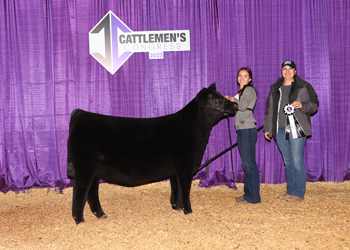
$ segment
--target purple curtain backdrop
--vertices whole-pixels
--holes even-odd
[[[187,1],[177,0],[143,1],[27,0],[13,1],[5,0],[0,6],[0,43],[1,49],[0,72],[1,81],[0,138],[0,188],[1,192],[26,190],[32,187],[57,187],[61,189],[71,185],[66,175],[68,125],[71,111],[76,108],[109,115],[132,117],[153,117],[169,114],[180,110],[204,87],[216,82],[218,91],[225,95],[235,95],[238,90],[236,75],[239,67],[248,66],[253,70],[253,83],[259,93],[255,113],[258,128],[263,124],[266,100],[270,86],[281,75],[280,66],[284,60],[292,60],[296,63],[299,75],[313,85],[319,97],[320,105],[318,113],[312,117],[313,136],[306,142],[305,159],[309,181],[328,181],[341,182],[350,179],[350,116],[349,87],[347,81],[350,77],[350,2],[346,0],[312,1],[291,1],[277,0],[267,1],[213,1]],[[113,76],[89,54],[88,33],[109,10],[113,12],[134,31],[169,30],[189,29],[191,38],[191,51],[166,52],[163,60],[148,60],[148,53],[134,53]],[[242,182],[244,177],[238,149],[233,148],[234,176],[231,167],[230,153],[227,153],[209,165],[209,176],[204,169],[194,177],[201,179],[200,186],[227,185],[234,188],[234,181]],[[285,183],[285,174],[282,158],[274,141],[270,143],[264,140],[262,132],[259,132],[256,155],[262,183]],[[230,146],[227,121],[223,121],[213,128],[203,162]],[[237,142],[233,117],[230,121],[233,142]]]

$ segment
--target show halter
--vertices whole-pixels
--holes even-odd
[[[233,178],[232,182],[234,183],[235,181],[234,170],[233,161],[233,157],[232,150],[230,150],[231,160],[232,173],[233,177],[231,178]],[[232,145],[231,131],[230,129],[229,116],[227,116],[227,120],[229,133],[230,141],[230,145]]]
[[[234,176],[233,166],[233,162],[232,149],[238,145],[238,143],[232,144],[231,134],[230,129],[230,127],[228,124],[229,128],[230,142],[231,146],[227,148],[215,156],[208,160],[203,164],[199,167],[199,168],[194,174],[194,175],[196,174],[205,167],[207,166],[218,158],[222,156],[224,154],[231,150],[231,162],[232,166],[233,180],[235,179]],[[257,133],[258,132],[263,129],[263,125],[257,129]],[[229,117],[226,118],[229,119]],[[227,123],[229,124],[229,122]]]

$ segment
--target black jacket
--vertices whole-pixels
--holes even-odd
[[[295,75],[294,78],[294,82],[292,83],[289,95],[289,105],[295,101],[299,101],[303,104],[301,109],[296,109],[295,114],[298,120],[304,131],[306,136],[311,136],[311,122],[310,117],[317,112],[319,104],[318,98],[316,93],[312,85],[305,81],[300,78],[299,76]],[[266,108],[264,124],[264,132],[269,132],[270,136],[276,139],[278,124],[278,111],[280,100],[280,89],[284,82],[284,78],[282,77],[277,79],[276,83],[272,84],[270,92],[266,102]]]

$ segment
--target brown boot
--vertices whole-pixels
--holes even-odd
[[[284,200],[288,198],[289,197],[291,196],[287,194],[284,194],[280,196],[280,199]]]
[[[304,199],[299,197],[293,196],[289,196],[286,200],[289,202],[300,202],[304,200]]]

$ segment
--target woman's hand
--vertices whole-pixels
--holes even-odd
[[[297,109],[301,109],[302,107],[302,106],[301,102],[297,101],[294,101],[292,104],[292,106],[296,108]]]
[[[231,101],[232,103],[233,101],[233,97],[226,95],[225,98]]]
[[[271,138],[269,134],[269,132],[264,132],[265,139],[269,141],[271,140]]]

